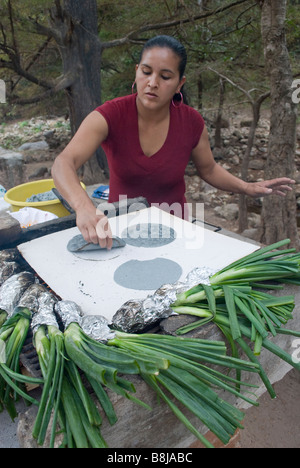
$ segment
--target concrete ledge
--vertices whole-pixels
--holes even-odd
[[[16,239],[18,239],[22,231],[22,230],[18,221],[14,219],[11,215],[5,212],[1,212],[0,215],[0,249],[2,248],[2,244],[3,245],[14,243]]]

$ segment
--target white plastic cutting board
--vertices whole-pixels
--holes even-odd
[[[155,248],[137,247],[128,244],[123,248],[99,251],[87,255],[87,260],[68,252],[67,247],[68,241],[80,232],[77,228],[70,229],[39,238],[23,244],[18,247],[23,256],[36,272],[54,292],[64,300],[72,300],[80,306],[84,314],[89,315],[96,314],[104,316],[110,321],[117,310],[127,301],[133,299],[144,299],[155,291],[130,289],[121,286],[114,281],[114,274],[117,268],[130,260],[136,260],[143,261],[158,258],[166,258],[179,264],[182,269],[181,281],[185,279],[188,273],[197,267],[208,267],[214,270],[219,270],[234,261],[256,250],[255,245],[211,231],[200,225],[194,224],[169,214],[156,207],[153,207],[109,219],[112,233],[120,237],[125,229],[140,223],[160,224],[173,228],[176,233],[176,239],[167,245]]]

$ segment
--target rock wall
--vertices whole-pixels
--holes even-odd
[[[36,118],[26,122],[21,122],[2,126],[0,134],[0,184],[7,190],[17,185],[31,181],[51,177],[51,168],[54,160],[57,155],[68,142],[71,136],[68,124],[62,119],[52,119]]]

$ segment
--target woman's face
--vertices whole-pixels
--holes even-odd
[[[136,67],[136,81],[138,98],[143,105],[151,110],[159,109],[165,106],[169,106],[174,94],[179,93],[185,81],[185,76],[180,80],[179,67],[180,58],[170,49],[166,47],[155,47],[145,51],[140,62]]]

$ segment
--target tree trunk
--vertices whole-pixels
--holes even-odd
[[[97,0],[64,0],[62,6],[60,0],[56,0],[50,16],[51,26],[56,33],[55,38],[61,54],[64,74],[70,81],[70,85],[67,89],[72,134],[74,134],[85,117],[101,103],[101,47],[98,38],[97,11]],[[104,151],[100,147],[97,152],[81,170],[80,178],[86,183],[91,184],[101,182],[108,176],[107,163]]]
[[[296,106],[292,101],[292,83],[293,79],[286,42],[285,30],[286,10],[286,0],[263,0],[262,5],[262,17],[261,24],[267,74],[270,79],[271,101],[271,119],[267,162],[265,172],[265,180],[283,176],[295,178],[295,165],[294,161],[296,144],[296,125],[297,111]],[[291,192],[285,197],[273,196],[265,197],[263,201],[262,219],[263,225],[263,235],[261,241],[267,244],[286,238],[290,238],[292,246],[299,247],[299,239],[297,229],[295,192]]]
[[[215,132],[215,148],[220,148],[223,146],[222,143],[222,134],[221,136],[222,131],[223,111],[224,104],[225,98],[225,80],[222,78],[220,78],[219,81],[220,86],[219,87],[220,90],[219,103],[218,113],[215,122],[216,127]]]
[[[254,144],[256,131],[260,117],[260,112],[261,106],[263,102],[269,95],[269,93],[265,93],[259,97],[256,101],[251,101],[253,119],[251,125],[250,129],[247,143],[247,147],[242,161],[241,170],[241,177],[244,181],[248,181],[248,172],[250,160],[251,152]],[[248,228],[248,209],[247,198],[245,194],[240,194],[239,199],[239,232],[243,232],[244,230]]]

